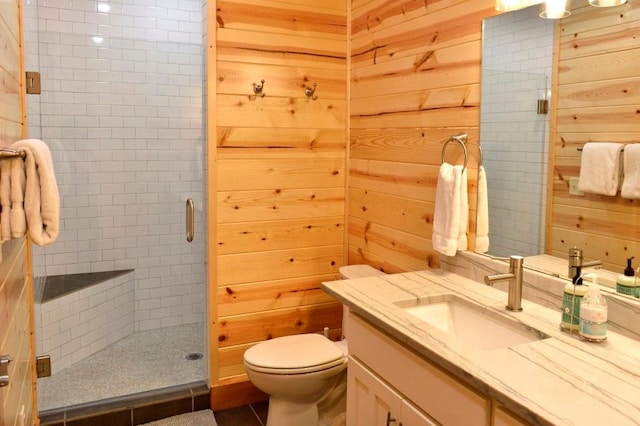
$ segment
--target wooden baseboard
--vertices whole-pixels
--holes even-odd
[[[257,389],[249,380],[235,382],[225,383],[212,387],[210,391],[211,405],[211,409],[214,411],[238,407],[245,405],[268,400],[268,395]]]

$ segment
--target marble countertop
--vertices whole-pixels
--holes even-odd
[[[591,343],[580,340],[577,335],[559,331],[560,312],[523,299],[523,312],[510,312],[505,309],[507,293],[449,272],[431,270],[323,283],[323,289],[368,321],[472,388],[496,400],[531,423],[545,425],[629,425],[640,424],[640,342],[609,330],[607,341],[600,343]],[[476,351],[458,347],[445,339],[441,333],[431,330],[401,308],[444,293],[452,293],[462,298],[481,304],[494,315],[503,315],[550,336],[546,339],[491,351]]]

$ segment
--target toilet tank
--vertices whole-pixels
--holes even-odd
[[[365,264],[357,264],[353,265],[346,265],[339,268],[342,279],[346,279],[361,278],[385,275],[385,273],[370,266]],[[343,340],[346,339],[348,326],[347,321],[349,312],[348,307],[343,305],[342,332],[342,336]]]
[[[369,265],[363,264],[358,264],[354,265],[346,265],[339,268],[342,279],[348,279],[368,277],[381,275],[385,275],[385,273],[374,268]]]

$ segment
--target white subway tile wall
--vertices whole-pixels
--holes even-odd
[[[50,354],[52,375],[116,342],[134,332],[134,273],[132,272],[121,276],[42,303],[35,303],[36,343],[36,354]]]
[[[548,116],[537,114],[537,99],[549,99],[552,63],[554,21],[540,18],[538,7],[532,7],[518,12],[500,15],[490,18],[491,25],[485,24],[483,35],[483,58],[480,137],[487,177],[489,202],[490,253],[497,256],[522,255],[535,255],[543,252],[546,195]]]
[[[61,197],[61,231],[57,242],[45,248],[34,247],[34,276],[41,276],[127,269],[135,269],[135,331],[202,322],[204,314],[204,196],[205,154],[202,111],[203,87],[202,2],[186,0],[124,0],[118,1],[48,0],[24,3],[27,69],[40,72],[42,76],[42,95],[28,95],[28,136],[43,139],[51,149]],[[196,236],[193,243],[187,243],[185,236],[185,198],[193,198],[196,208]]]

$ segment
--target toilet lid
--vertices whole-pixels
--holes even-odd
[[[281,369],[286,370],[307,369],[311,367],[342,363],[345,356],[343,351],[331,341],[319,334],[303,334],[276,338],[262,342],[248,349],[244,355],[245,362],[256,367],[270,369]]]

